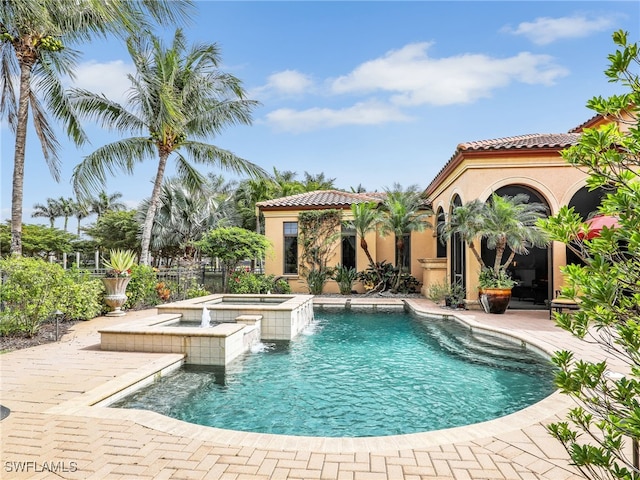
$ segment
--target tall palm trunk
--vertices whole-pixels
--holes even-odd
[[[363,250],[364,250],[365,254],[366,255],[371,266],[371,267],[375,268],[375,263],[368,249],[368,244],[366,240],[362,237],[361,237],[360,241],[360,245]]]
[[[404,239],[402,235],[399,235],[396,241],[396,266],[398,269],[399,273],[401,272],[403,267],[404,247]]]
[[[481,256],[475,246],[474,240],[470,240],[468,243],[469,247],[477,261],[483,267],[484,263],[481,257]]]
[[[361,247],[364,251],[368,259],[371,268],[376,272],[378,284],[379,285],[382,283],[383,277],[378,265],[374,260],[371,255],[368,249],[368,244],[364,238],[365,237],[361,237],[360,244]]]
[[[396,242],[396,264],[397,272],[394,283],[391,290],[393,293],[397,293],[399,289],[401,282],[403,270],[404,246],[404,241],[403,236],[399,236]]]
[[[497,276],[502,266],[502,258],[504,253],[506,249],[506,244],[507,242],[506,237],[502,237],[498,242],[496,248],[496,254],[494,262],[494,272]]]
[[[37,59],[35,52],[27,51],[19,52],[20,62],[20,77],[18,110],[17,114],[16,137],[14,156],[14,168],[12,188],[11,233],[11,240],[10,253],[16,255],[22,255],[22,213],[24,178],[24,171],[26,140],[29,104],[31,75],[32,69]]]
[[[141,251],[140,264],[145,265],[150,265],[151,261],[150,254],[150,244],[153,224],[159,203],[162,189],[162,184],[167,162],[170,152],[160,147],[159,152],[159,162],[153,189],[149,204],[149,207],[143,225],[141,244]]]

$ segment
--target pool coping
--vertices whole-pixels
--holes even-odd
[[[135,390],[180,367],[185,357],[179,354],[166,354],[148,364],[85,393],[70,401],[64,402],[48,409],[46,413],[126,420],[165,433],[229,446],[256,447],[277,450],[307,450],[322,453],[350,453],[424,448],[491,437],[523,428],[550,418],[574,405],[570,398],[557,392],[526,408],[505,416],[476,424],[426,432],[376,437],[314,437],[246,432],[196,425],[146,410],[111,408],[105,405],[121,398]],[[474,313],[467,311],[443,311],[443,309],[426,307],[411,299],[349,299],[351,308],[407,308],[416,315],[453,318],[473,329],[519,342],[548,356],[557,348],[550,344],[512,330],[488,325],[475,320]],[[329,298],[313,299],[324,307],[338,308],[341,300],[343,307],[347,304],[347,299]]]

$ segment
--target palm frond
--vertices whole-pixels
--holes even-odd
[[[180,147],[185,150],[189,158],[196,163],[216,166],[234,173],[247,175],[256,178],[262,177],[267,175],[265,170],[251,162],[237,156],[231,152],[206,143],[192,141],[188,141]]]
[[[91,197],[91,193],[102,190],[107,180],[107,175],[113,175],[123,172],[127,174],[132,174],[136,164],[154,157],[155,151],[154,145],[148,138],[140,137],[134,137],[114,142],[98,149],[88,156],[74,168],[72,179],[74,190],[79,199],[86,199]]]
[[[46,162],[52,176],[57,183],[60,179],[60,170],[61,164],[57,152],[59,147],[59,143],[56,138],[53,130],[50,124],[45,111],[34,92],[30,89],[30,104],[32,108],[33,116],[33,122],[34,128],[39,139],[45,161]]]
[[[178,152],[176,152],[176,171],[180,180],[184,185],[184,186],[192,191],[197,190],[202,188],[206,181],[206,177],[203,175],[189,163],[187,159]]]
[[[77,110],[84,118],[101,123],[103,127],[120,132],[140,133],[144,132],[146,126],[143,120],[118,103],[111,100],[101,94],[97,94],[81,89],[72,89],[70,95],[74,106]]]
[[[65,90],[61,82],[59,73],[51,69],[49,64],[41,61],[38,65],[41,72],[34,84],[34,90],[38,91],[42,90],[42,96],[45,100],[47,105],[48,111],[65,126],[66,130],[67,136],[73,140],[76,145],[80,146],[87,142],[87,137],[83,129],[79,118],[68,94]]]
[[[15,132],[17,121],[17,97],[15,87],[15,82],[19,75],[19,70],[15,56],[15,52],[13,46],[10,42],[5,41],[0,44],[0,116],[6,119],[12,131]]]

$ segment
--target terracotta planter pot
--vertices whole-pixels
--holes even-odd
[[[102,279],[106,293],[104,297],[106,304],[113,309],[105,315],[107,316],[122,316],[126,314],[122,309],[122,307],[127,300],[126,289],[131,277],[106,277]]]
[[[483,289],[479,289],[479,300],[483,308],[486,313],[501,314],[505,312],[509,304],[511,297],[511,288],[487,288]]]

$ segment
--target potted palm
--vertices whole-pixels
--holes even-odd
[[[135,253],[130,250],[123,250],[117,249],[109,251],[109,260],[103,260],[103,265],[106,269],[105,277],[102,280],[105,287],[105,302],[112,310],[105,315],[109,316],[121,316],[126,313],[121,309],[127,299],[126,288],[131,278],[131,270],[135,263]]]
[[[543,247],[549,244],[548,236],[536,224],[537,220],[546,216],[546,207],[540,203],[528,203],[529,196],[521,193],[514,196],[501,196],[494,193],[486,203],[476,200],[455,208],[442,229],[441,236],[448,238],[457,233],[466,243],[481,267],[480,275],[478,281],[480,302],[486,313],[504,313],[510,301],[512,289],[515,283],[507,272],[507,268],[511,265],[516,254],[527,255],[530,247]],[[485,239],[488,248],[496,251],[494,265],[486,265],[474,241]],[[504,258],[509,248],[510,253]]]

